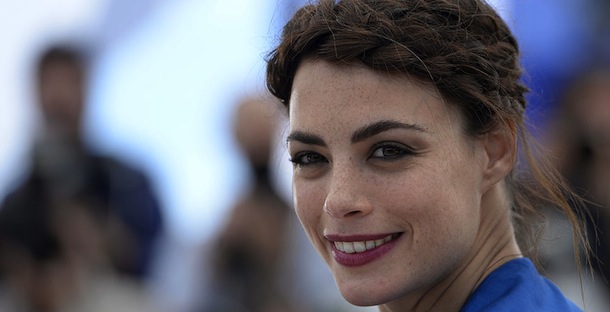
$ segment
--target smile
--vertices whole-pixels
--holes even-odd
[[[337,250],[348,254],[355,253],[361,253],[375,248],[385,244],[386,243],[392,241],[393,235],[391,234],[381,239],[373,240],[362,241],[346,242],[335,241],[334,244]]]
[[[387,254],[393,249],[402,233],[394,233],[392,234],[364,235],[346,236],[330,235],[326,236],[330,243],[333,257],[338,264],[349,267],[360,266],[364,265],[380,258]]]

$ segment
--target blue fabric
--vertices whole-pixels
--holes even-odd
[[[562,312],[583,311],[565,297],[553,283],[541,275],[530,260],[526,258],[517,258],[506,263],[487,276],[471,296],[461,310],[461,312],[531,312]]]

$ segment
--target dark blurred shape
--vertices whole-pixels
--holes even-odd
[[[117,227],[122,230],[108,233],[112,237],[110,253],[113,266],[120,272],[136,279],[143,279],[147,277],[155,253],[156,243],[162,231],[163,221],[159,203],[148,178],[143,172],[129,166],[117,159],[94,152],[83,141],[81,132],[83,120],[83,113],[86,109],[88,74],[88,58],[90,54],[78,47],[67,45],[57,45],[43,51],[37,61],[35,76],[37,101],[43,117],[43,122],[41,134],[33,147],[32,156],[32,165],[28,176],[23,184],[17,187],[15,194],[30,192],[35,196],[39,196],[39,189],[32,184],[40,185],[53,202],[59,199],[71,201],[79,196],[84,190],[97,196],[117,218]]]
[[[551,132],[551,148],[557,159],[557,167],[576,189],[580,195],[590,201],[587,207],[586,225],[594,256],[593,267],[601,277],[600,282],[606,285],[606,293],[610,297],[610,141],[610,67],[606,64],[596,64],[576,77],[571,85],[567,88],[558,108],[558,113]]]
[[[114,243],[112,237],[122,227],[108,199],[108,192],[94,183],[82,184],[67,194],[56,190],[65,188],[48,182],[42,175],[34,174],[16,191],[7,197],[0,212],[0,270],[3,274],[3,282],[0,289],[0,311],[24,312],[121,311],[142,311],[150,309],[146,294],[138,284],[117,274],[110,263],[110,253]],[[86,171],[86,167],[77,169]]]
[[[276,127],[279,120],[279,111],[272,100],[254,97],[243,99],[239,106],[235,118],[235,134],[238,142],[249,162],[253,178],[251,188],[241,198],[232,210],[225,228],[216,240],[217,244],[211,250],[211,287],[199,311],[269,312],[282,311],[297,311],[290,297],[289,290],[286,284],[285,266],[288,240],[288,222],[292,212],[290,208],[275,191],[270,180],[269,164],[275,142]]]
[[[287,207],[269,188],[263,185],[257,185],[248,196],[243,199],[233,210],[229,222],[218,241],[218,245],[213,256],[213,271],[214,279],[212,301],[211,306],[203,311],[293,311],[289,308],[290,302],[285,295],[281,285],[282,257],[286,237]]]

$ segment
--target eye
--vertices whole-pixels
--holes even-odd
[[[314,165],[324,163],[328,162],[327,161],[325,157],[317,153],[313,152],[300,152],[302,153],[297,153],[295,156],[290,158],[290,161],[296,166],[301,167]]]
[[[392,160],[397,159],[413,154],[413,151],[409,148],[401,144],[395,143],[382,143],[374,146],[370,157],[385,160]]]

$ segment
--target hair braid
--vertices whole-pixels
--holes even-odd
[[[518,234],[529,232],[529,223],[536,224],[540,204],[559,207],[571,218],[575,231],[574,239],[587,245],[578,217],[571,208],[566,197],[574,194],[559,175],[547,164],[535,156],[528,143],[529,136],[525,122],[526,94],[529,90],[520,80],[522,70],[519,64],[519,47],[509,28],[489,5],[482,0],[421,0],[417,1],[391,0],[321,0],[301,8],[284,28],[279,46],[269,54],[267,72],[267,88],[288,108],[292,84],[299,63],[306,58],[319,59],[334,63],[362,64],[372,69],[396,75],[407,75],[424,83],[432,83],[451,105],[455,105],[463,114],[466,133],[474,137],[500,130],[508,132],[519,142],[527,168],[525,180],[515,181],[524,177],[509,177],[507,182],[513,193],[513,205],[517,216],[515,220]],[[518,238],[524,247],[532,245],[527,238]]]

